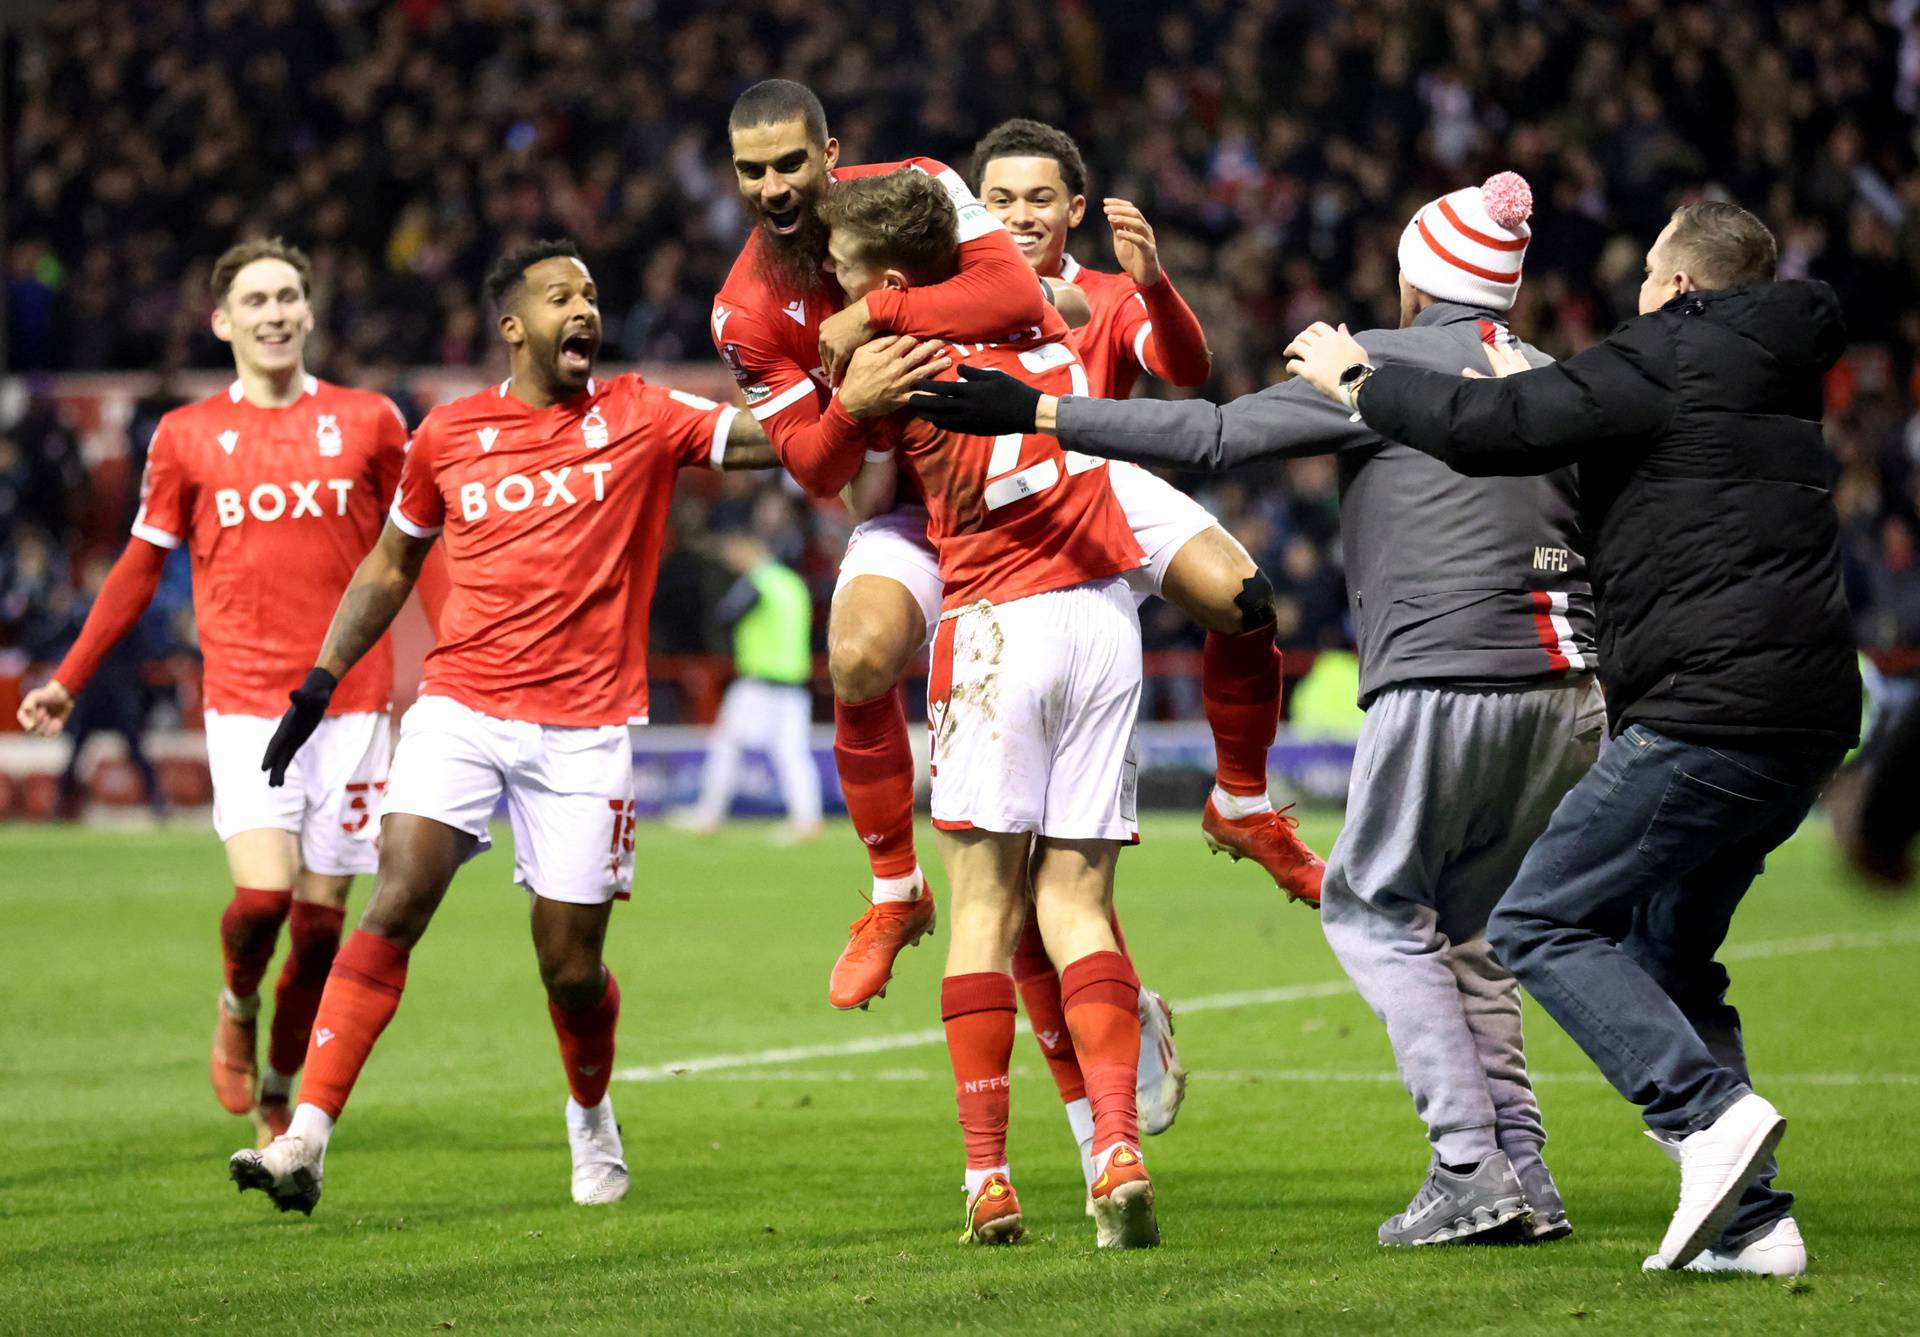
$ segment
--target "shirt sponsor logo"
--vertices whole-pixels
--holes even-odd
[[[1544,547],[1536,546],[1533,551],[1533,567],[1537,570],[1566,573],[1570,568],[1570,550],[1558,547]]]
[[[311,479],[290,481],[286,486],[271,482],[258,484],[244,494],[240,488],[220,488],[213,495],[218,523],[224,528],[239,525],[249,516],[266,524],[282,519],[323,518],[328,514],[345,517],[353,484],[351,479]],[[332,498],[323,498],[320,491],[323,486],[331,490]]]
[[[316,431],[316,442],[319,454],[324,457],[339,457],[343,451],[343,434],[337,423],[337,414],[322,414],[318,416]]]
[[[611,463],[601,462],[580,466],[577,471],[583,478],[574,480],[575,466],[539,470],[540,486],[525,474],[510,474],[489,485],[482,480],[463,483],[459,490],[461,512],[466,521],[475,522],[485,517],[494,507],[513,514],[533,507],[538,496],[541,509],[562,505],[582,504],[584,498],[573,489],[591,487],[591,501],[604,501]]]

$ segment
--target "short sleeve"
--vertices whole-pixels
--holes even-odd
[[[445,523],[444,498],[438,485],[434,442],[438,435],[433,417],[429,416],[406,447],[398,485],[389,514],[393,524],[416,539],[428,539],[440,533]]]
[[[667,443],[670,452],[681,466],[707,465],[717,469],[722,466],[728,433],[739,410],[688,392],[650,384],[640,387],[643,405]]]
[[[187,477],[175,443],[175,433],[170,415],[162,417],[151,439],[141,482],[139,507],[131,527],[132,535],[158,547],[170,550],[177,547],[188,529],[190,510]]]
[[[1145,345],[1153,330],[1152,320],[1144,298],[1138,291],[1132,291],[1115,311],[1108,335],[1110,351],[1117,360],[1130,360],[1143,370],[1151,371],[1146,362]]]
[[[405,420],[397,406],[383,395],[379,400],[374,422],[375,446],[373,469],[379,495],[383,502],[388,502],[397,495],[404,464],[408,451],[409,434]]]

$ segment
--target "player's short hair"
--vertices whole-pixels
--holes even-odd
[[[1005,157],[1042,157],[1054,159],[1058,165],[1061,177],[1071,195],[1086,195],[1089,175],[1083,157],[1073,137],[1058,128],[1028,118],[1014,118],[1002,122],[987,133],[975,146],[971,163],[971,172],[976,191],[983,186],[985,169],[992,160]]]
[[[786,79],[769,79],[752,85],[737,97],[730,113],[728,124],[729,132],[745,128],[776,125],[795,119],[801,119],[810,142],[823,147],[828,137],[826,114],[818,97],[806,85]]]
[[[1676,269],[1690,274],[1703,289],[1733,288],[1772,280],[1777,273],[1778,251],[1775,236],[1756,215],[1732,203],[1720,201],[1706,201],[1677,208],[1672,216],[1673,231],[1668,240],[1669,260]]]
[[[829,229],[848,235],[862,259],[896,269],[916,279],[932,279],[953,269],[957,251],[957,213],[945,187],[924,172],[905,169],[886,174],[835,182],[829,188],[818,214]]]
[[[230,247],[215,260],[210,275],[210,290],[216,305],[224,303],[239,272],[253,262],[263,259],[275,259],[285,262],[298,273],[303,297],[310,297],[312,267],[308,256],[299,248],[278,237],[247,239]]]
[[[526,242],[502,253],[490,268],[485,279],[485,290],[496,311],[505,311],[515,291],[523,280],[526,270],[543,261],[555,258],[583,259],[575,243],[566,237]]]

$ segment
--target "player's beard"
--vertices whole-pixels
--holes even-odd
[[[800,224],[793,233],[783,236],[775,232],[763,221],[759,223],[762,243],[759,265],[764,277],[781,289],[809,294],[823,287],[825,282],[823,265],[827,257],[828,229],[813,209],[803,208]]]

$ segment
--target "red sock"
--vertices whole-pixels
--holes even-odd
[[[1139,1136],[1135,1098],[1140,1030],[1137,1006],[1139,982],[1129,962],[1116,951],[1090,954],[1068,965],[1061,973],[1065,1018],[1080,1058],[1095,1124],[1093,1151],[1097,1155],[1118,1141],[1138,1146]]]
[[[306,1073],[299,1095],[300,1102],[315,1105],[337,1120],[373,1046],[397,1010],[405,984],[410,949],[364,930],[356,930],[338,951],[321,998],[306,1058]]]
[[[1013,975],[1034,1034],[1065,1104],[1086,1097],[1086,1088],[1061,1005],[1060,979],[1046,951],[1034,912],[1030,909],[1013,961]]]
[[[913,833],[914,768],[901,688],[897,688],[866,703],[848,704],[836,700],[834,754],[844,802],[858,834],[867,847],[875,877],[910,877],[917,863]]]
[[[289,917],[289,953],[278,978],[267,1062],[275,1071],[290,1076],[299,1069],[307,1049],[314,1020],[340,940],[345,909],[294,900]]]
[[[1215,739],[1217,785],[1230,794],[1263,795],[1267,792],[1267,754],[1276,734],[1280,710],[1281,658],[1274,642],[1273,625],[1238,634],[1206,633],[1202,661],[1203,710]]]
[[[942,984],[942,1012],[951,1062],[955,1074],[958,1109],[969,1169],[987,1169],[1007,1164],[1006,1143],[1010,1101],[1009,1069],[1015,1029],[1015,992],[1012,977],[995,971],[946,977]]]
[[[255,995],[273,954],[281,925],[288,917],[292,891],[236,887],[233,897],[221,918],[220,931],[227,988],[239,999]]]
[[[571,1095],[584,1108],[594,1108],[605,1098],[611,1075],[621,994],[610,968],[605,968],[605,989],[599,1001],[575,1011],[564,1011],[549,999],[549,1012],[557,1037]]]

